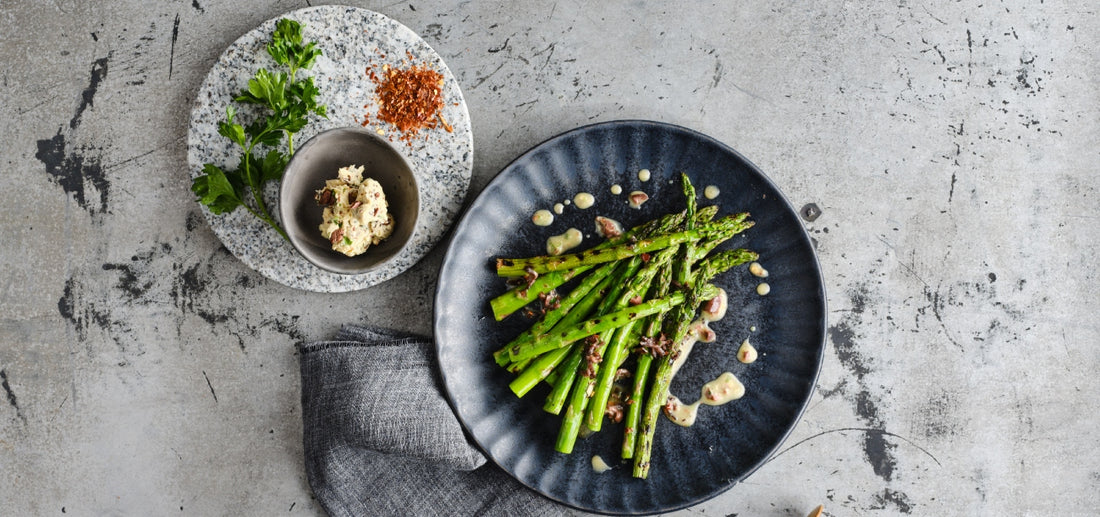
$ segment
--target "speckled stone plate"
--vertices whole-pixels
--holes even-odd
[[[227,48],[204,81],[193,106],[188,137],[188,162],[192,177],[199,176],[205,163],[234,168],[240,158],[240,150],[216,132],[218,123],[224,120],[226,108],[259,67],[273,68],[275,64],[265,49],[278,18],[290,18],[303,24],[303,39],[317,42],[323,54],[309,71],[321,93],[319,101],[327,106],[328,119],[314,118],[294,139],[299,146],[316,133],[336,127],[358,126],[368,117],[371,128],[382,129],[410,163],[419,185],[421,200],[420,215],[410,243],[396,259],[382,267],[360,275],[344,275],[328,272],[309,263],[275,232],[243,209],[218,216],[201,207],[215,234],[236,257],[265,276],[290,287],[319,292],[343,292],[366,288],[394,277],[415,264],[443,237],[457,216],[467,191],[472,171],[473,143],[469,116],[459,85],[439,55],[412,30],[381,14],[363,9],[341,6],[317,6],[294,11],[267,21],[244,35]],[[443,116],[454,129],[449,133],[441,127],[422,131],[406,143],[394,127],[378,121],[373,81],[364,73],[369,66],[380,72],[383,65],[397,66],[428,65],[445,76]],[[265,188],[265,203],[278,219],[278,185],[271,181]],[[247,117],[248,111],[242,107],[240,117]]]
[[[816,254],[795,210],[762,172],[729,147],[705,135],[681,127],[646,121],[617,121],[578,128],[544,142],[512,162],[477,197],[458,224],[441,269],[435,307],[435,337],[445,388],[459,417],[471,436],[493,461],[525,485],[553,499],[583,510],[614,514],[648,514],[685,508],[724,492],[761,466],[793,429],[812,394],[823,356],[826,324],[826,298]],[[685,206],[677,175],[684,170],[699,190],[701,205],[718,203],[721,215],[749,210],[757,225],[726,243],[726,247],[745,247],[759,252],[772,290],[766,297],[755,293],[760,280],[742,267],[723,274],[714,281],[729,292],[730,310],[724,319],[712,325],[719,338],[715,343],[698,345],[672,385],[672,393],[689,403],[698,399],[702,385],[729,370],[748,388],[745,397],[720,407],[701,406],[695,426],[683,429],[660,417],[648,480],[632,479],[630,463],[619,460],[622,425],[605,423],[602,431],[579,441],[571,456],[553,450],[560,419],[541,410],[548,388],[544,385],[518,400],[507,387],[513,375],[496,366],[490,354],[531,323],[516,314],[499,323],[494,321],[487,301],[507,288],[494,274],[494,258],[543,255],[547,237],[573,227],[594,234],[594,215],[606,215],[630,226]],[[580,192],[594,193],[597,203],[586,211],[570,205],[549,228],[532,225],[531,214]],[[762,354],[754,364],[741,364],[734,354],[747,338]],[[627,207],[625,195],[637,189],[652,196],[640,211]],[[599,454],[613,469],[602,473],[594,472],[591,461]],[[703,188],[712,185],[721,190],[714,202],[702,198]],[[642,183],[636,174],[642,168],[651,169],[652,179]],[[623,194],[611,194],[614,183],[622,186]],[[600,240],[593,236],[581,248]]]

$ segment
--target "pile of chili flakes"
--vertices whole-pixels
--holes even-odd
[[[442,113],[444,104],[442,90],[445,79],[441,73],[427,66],[414,64],[406,68],[396,68],[384,63],[380,74],[376,73],[373,67],[367,67],[366,74],[375,85],[375,100],[378,106],[377,118],[382,122],[395,126],[401,132],[399,139],[409,144],[423,130],[441,126],[448,132],[453,132],[453,127],[447,122]],[[362,125],[367,126],[370,122],[369,114],[364,117]],[[369,108],[369,104],[363,108]]]

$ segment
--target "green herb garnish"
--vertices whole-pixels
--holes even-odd
[[[228,171],[211,163],[204,164],[203,174],[193,180],[192,189],[200,202],[216,214],[228,213],[241,206],[272,227],[285,239],[289,240],[285,231],[270,214],[263,200],[262,187],[266,182],[281,179],[287,163],[294,152],[293,136],[306,125],[310,113],[326,117],[326,106],[317,104],[318,91],[311,76],[298,81],[295,76],[299,70],[311,68],[316,58],[322,54],[313,41],[303,45],[300,23],[287,19],[282,19],[277,22],[272,41],[267,45],[267,50],[277,64],[285,66],[288,71],[270,72],[262,67],[248,83],[248,87],[233,99],[238,103],[259,105],[263,108],[254,121],[245,126],[234,121],[238,110],[232,105],[228,106],[226,121],[219,123],[218,132],[242,148],[244,152],[236,169]],[[284,135],[286,139],[286,152],[280,150]],[[247,201],[246,189],[251,191],[252,202]],[[264,155],[258,146],[269,148]]]

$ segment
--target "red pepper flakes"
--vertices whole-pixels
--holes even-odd
[[[394,125],[402,134],[400,139],[408,142],[423,129],[433,128],[440,124],[450,133],[454,128],[445,120],[441,112],[443,106],[442,89],[444,78],[439,72],[427,67],[414,65],[406,69],[398,69],[383,65],[381,78],[369,66],[366,71],[367,76],[375,83],[377,102],[379,106],[377,118],[383,122]]]

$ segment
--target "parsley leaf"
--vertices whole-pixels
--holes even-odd
[[[303,45],[300,25],[290,20],[284,19],[277,22],[272,42],[267,46],[267,50],[277,63],[290,67],[292,78],[298,69],[303,68],[307,69],[311,67],[314,61],[322,52],[316,48],[316,42],[311,42]]]
[[[236,188],[228,178],[225,172],[212,164],[205,164],[204,169],[205,175],[195,179],[192,186],[193,192],[198,196],[201,203],[208,206],[213,213],[218,214],[230,212],[243,203]]]
[[[307,124],[311,114],[326,118],[326,106],[317,104],[319,92],[311,76],[297,81],[297,71],[310,68],[322,52],[313,41],[303,44],[301,23],[283,18],[277,23],[267,50],[277,65],[285,67],[288,71],[271,71],[261,67],[248,82],[247,87],[234,97],[234,102],[256,106],[254,118],[248,124],[236,123],[237,109],[232,105],[227,107],[225,120],[218,124],[218,133],[244,150],[236,170],[230,170],[208,163],[204,165],[203,174],[193,179],[192,188],[198,201],[216,214],[228,213],[241,206],[274,228],[286,240],[288,236],[271,215],[262,197],[263,185],[269,181],[279,181],[294,151],[293,136]],[[286,152],[280,150],[285,136]],[[268,147],[265,155],[258,147]]]

